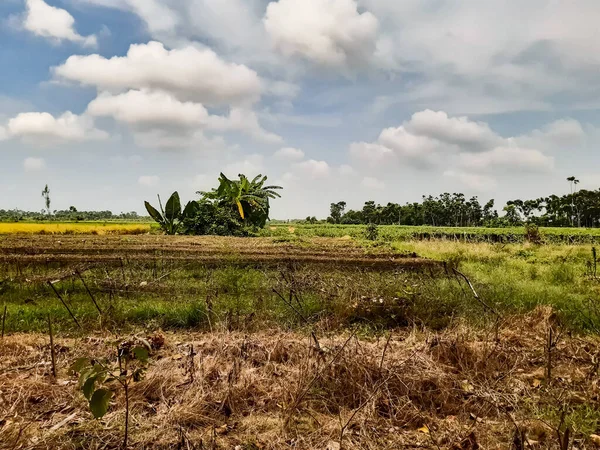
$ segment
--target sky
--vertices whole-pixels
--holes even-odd
[[[507,200],[568,193],[567,176],[576,175],[584,189],[600,189],[600,4],[595,0],[277,0],[0,0],[0,209],[42,210],[41,189],[49,184],[53,208],[143,212],[143,202],[178,191],[184,201],[197,198],[196,192],[214,187],[221,171],[229,176],[267,174],[271,183],[283,186],[283,198],[272,203],[271,218],[327,217],[330,203],[344,200],[354,209],[367,201],[407,203],[444,192],[463,192],[484,202],[493,197],[500,210]]]

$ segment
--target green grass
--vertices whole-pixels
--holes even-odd
[[[299,284],[299,300],[293,299],[292,307],[280,299],[272,289],[279,291],[289,303],[289,287],[281,280],[281,271],[274,269],[241,268],[234,264],[236,259],[233,252],[218,268],[208,268],[199,263],[180,267],[175,263],[161,264],[159,268],[149,261],[128,261],[125,270],[96,268],[86,273],[88,283],[105,312],[104,325],[112,329],[123,330],[142,327],[159,328],[192,328],[206,330],[219,326],[238,329],[275,325],[287,328],[308,325],[298,312],[311,324],[324,323],[333,328],[360,325],[377,330],[413,324],[439,329],[460,318],[487,325],[494,318],[474,298],[466,284],[449,273],[378,272],[329,268],[300,268],[294,276]],[[592,245],[494,243],[439,240],[380,239],[374,242],[356,238],[356,243],[365,247],[365,251],[378,251],[381,247],[393,252],[410,253],[444,262],[466,274],[483,300],[505,317],[530,311],[544,305],[553,307],[568,328],[577,332],[600,333],[600,281],[592,275]],[[59,332],[72,332],[77,330],[65,309],[47,285],[12,280],[15,267],[0,265],[0,308],[4,303],[8,306],[7,331],[45,331],[48,312],[53,316]],[[57,283],[58,288],[86,330],[97,328],[101,320],[82,284],[76,280]],[[292,234],[286,227],[286,234],[281,233],[271,241],[280,246],[299,245],[319,249],[322,241],[307,236],[304,231],[314,229],[297,227]],[[33,277],[59,268],[40,264],[22,268]],[[165,273],[171,274],[158,283],[142,286]],[[339,231],[346,227],[323,227]]]
[[[521,243],[525,240],[524,227],[495,228],[475,227],[447,227],[413,226],[384,225],[379,227],[379,239],[388,242],[417,239],[422,240],[442,239],[475,242]],[[294,224],[274,224],[261,231],[262,236],[284,237],[291,234],[307,237],[339,237],[348,236],[361,239],[365,237],[366,225]],[[547,228],[541,227],[540,231],[545,243],[595,243],[600,242],[600,228],[595,229],[573,228]]]

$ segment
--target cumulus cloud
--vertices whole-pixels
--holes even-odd
[[[45,162],[43,158],[29,157],[24,160],[23,166],[25,171],[28,172],[35,172],[43,170],[46,167]]]
[[[550,150],[569,150],[574,147],[578,147],[586,142],[587,134],[580,122],[573,119],[560,119],[533,131],[525,135],[519,136],[515,139],[521,146],[530,147],[538,147]]]
[[[381,190],[385,189],[385,182],[376,178],[372,177],[364,177],[362,181],[361,182],[361,186],[362,186],[368,189],[375,190]]]
[[[282,138],[263,129],[259,123],[257,116],[253,111],[236,107],[231,109],[228,116],[222,116],[210,115],[204,106],[200,103],[181,101],[169,93],[162,91],[145,90],[131,90],[125,93],[115,95],[108,93],[102,93],[88,105],[88,115],[111,117],[132,127],[138,134],[138,142],[152,142],[153,137],[164,143],[161,147],[184,147],[188,145],[187,139],[190,134],[197,134],[205,130],[225,132],[237,131],[245,134],[260,142],[271,143],[282,143]],[[143,132],[140,139],[139,131]]]
[[[501,143],[502,139],[494,132],[489,128],[488,124],[481,122],[475,122],[468,119],[468,117],[449,117],[448,114],[442,111],[433,111],[428,109],[414,114],[411,119],[405,126],[407,131],[415,135],[423,136],[447,143],[476,151],[481,151],[482,149],[489,148]]]
[[[231,108],[228,117],[211,116],[208,126],[211,130],[226,131],[238,131],[246,134],[250,136],[255,140],[270,144],[279,144],[283,142],[283,138],[276,134],[266,131],[259,123],[256,113],[250,110],[236,107],[237,108]]]
[[[8,137],[13,138],[20,138],[44,145],[59,142],[78,142],[107,139],[108,135],[106,132],[95,128],[93,119],[86,115],[77,115],[68,111],[60,116],[56,117],[46,112],[36,112],[22,113],[13,118],[8,121],[7,130]]]
[[[244,174],[251,179],[255,176],[264,171],[264,157],[259,154],[252,154],[240,161],[233,162],[226,165],[223,171],[225,175],[231,178],[235,178],[240,174]]]
[[[53,68],[54,77],[59,80],[69,81],[96,87],[101,90],[120,91],[127,89],[156,89],[170,92],[183,101],[192,100],[208,105],[250,104],[258,100],[261,92],[261,82],[256,72],[243,65],[226,62],[210,49],[200,49],[190,46],[178,49],[167,50],[162,43],[152,41],[147,44],[132,44],[126,56],[115,56],[109,59],[97,54],[82,56],[76,55],[69,57],[65,63]]]
[[[275,158],[282,160],[297,161],[303,159],[305,155],[302,150],[290,147],[286,147],[278,150],[274,153]]]
[[[497,147],[490,151],[477,154],[473,153],[464,153],[460,154],[460,165],[465,168],[473,170],[480,170],[484,171],[489,170],[506,169],[530,172],[546,172],[554,169],[554,158],[546,155],[540,151],[535,149],[522,148],[515,145],[509,147],[505,146]]]
[[[433,166],[449,163],[449,157],[458,155],[462,167],[478,170],[492,168],[515,168],[520,170],[545,171],[553,168],[553,160],[539,150],[521,146],[517,138],[504,138],[496,133],[485,123],[472,121],[466,117],[451,118],[443,111],[437,112],[426,110],[414,114],[409,121],[396,128],[388,128],[383,130],[376,142],[370,143],[365,142],[353,143],[350,147],[351,155],[374,166],[395,162],[405,164],[418,168],[429,168]]]
[[[145,187],[153,187],[158,185],[160,181],[160,177],[159,176],[151,175],[143,175],[145,176],[140,176],[138,179],[138,184]]]
[[[319,161],[312,159],[294,164],[294,168],[300,173],[311,178],[324,178],[330,176],[330,169],[329,164],[325,161]]]
[[[378,31],[378,20],[371,12],[359,12],[357,2],[353,0],[279,0],[268,5],[264,19],[264,26],[276,49],[287,57],[299,56],[317,65],[334,68],[347,67],[359,67],[367,64],[375,51]]]
[[[347,164],[343,164],[338,168],[338,172],[342,175],[347,176],[353,175],[356,173],[355,169],[351,166]]]
[[[476,191],[485,192],[490,191],[498,186],[495,179],[489,176],[475,173],[471,173],[458,170],[446,170],[443,175],[446,177],[456,180],[468,188]]]
[[[44,0],[26,0],[26,11],[24,15],[22,24],[23,28],[38,36],[40,36],[54,40],[58,42],[65,41],[71,41],[89,47],[97,47],[97,39],[95,35],[91,35],[86,37],[79,35],[75,29],[75,20],[71,14],[66,10],[48,5]]]
[[[95,116],[105,116],[112,117],[119,121],[132,125],[150,126],[154,125],[163,126],[185,126],[183,127],[206,125],[209,115],[206,109],[202,104],[190,102],[182,102],[168,93],[160,91],[136,90],[131,90],[125,93],[114,95],[107,93],[102,93],[88,105],[88,114]]]

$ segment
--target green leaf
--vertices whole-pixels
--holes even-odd
[[[157,222],[163,224],[164,220],[160,212],[153,207],[153,206],[149,204],[150,203],[146,201],[144,202],[146,209],[151,217]]]
[[[189,201],[184,209],[182,216],[183,219],[193,218],[194,214],[195,216],[198,210],[199,206],[199,205],[197,201]]]
[[[146,363],[148,362],[149,354],[148,349],[144,347],[135,347],[132,351],[133,354],[136,360],[143,362],[141,363]]]
[[[113,395],[111,391],[107,389],[100,389],[94,392],[89,402],[90,409],[93,415],[96,419],[102,418],[106,413],[108,409],[109,403]]]
[[[73,373],[81,373],[84,368],[90,366],[91,362],[89,358],[78,358],[70,367],[70,371]]]
[[[174,192],[169,199],[166,204],[165,211],[165,218],[168,222],[172,223],[176,220],[181,216],[181,205],[180,198],[178,192]]]
[[[97,375],[93,375],[89,377],[88,377],[86,381],[84,383],[82,389],[82,391],[86,399],[90,400],[94,392],[95,384],[97,377]]]

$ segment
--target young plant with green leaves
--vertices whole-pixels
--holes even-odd
[[[149,202],[145,201],[145,207],[149,214],[160,226],[163,231],[169,235],[174,235],[179,232],[185,219],[193,216],[196,212],[199,204],[195,201],[189,201],[182,211],[180,198],[178,192],[174,192],[168,200],[164,209],[159,194],[158,197],[160,211],[153,207]]]
[[[71,371],[79,375],[79,385],[85,397],[88,401],[90,410],[96,419],[100,419],[107,413],[111,399],[114,395],[115,388],[121,387],[124,391],[125,397],[125,425],[123,448],[127,448],[129,429],[129,389],[131,384],[143,379],[148,364],[150,344],[135,345],[131,342],[125,342],[118,345],[117,366],[112,365],[107,361],[102,361],[98,359],[80,358],[71,366]]]

